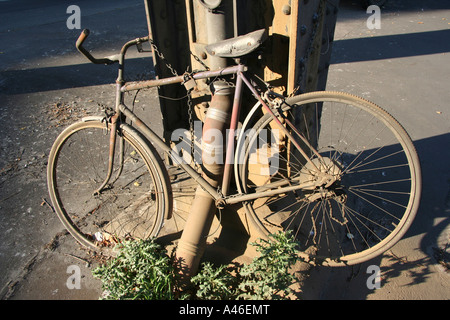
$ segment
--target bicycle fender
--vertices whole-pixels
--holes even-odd
[[[86,116],[88,117],[84,117],[80,120],[83,122],[97,121],[101,121],[105,118],[102,116]]]

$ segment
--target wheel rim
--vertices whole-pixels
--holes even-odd
[[[109,134],[105,131],[105,124],[90,122],[76,125],[68,129],[61,139],[56,141],[51,153],[56,161],[49,163],[49,189],[51,198],[57,213],[66,228],[81,244],[99,250],[107,251],[116,244],[127,238],[138,238],[145,239],[152,235],[162,221],[159,212],[161,204],[161,194],[148,160],[138,142],[124,132],[124,139],[117,139],[116,151],[120,149],[119,145],[123,140],[124,146],[123,150],[124,157],[122,170],[119,176],[119,156],[115,160],[116,165],[109,185],[99,194],[93,194],[103,182],[106,175]]]
[[[308,190],[303,195],[292,193],[276,198],[264,198],[247,204],[247,210],[255,221],[258,228],[266,234],[288,229],[293,229],[302,257],[320,264],[341,265],[358,263],[369,259],[386,250],[396,242],[406,231],[417,210],[420,193],[420,170],[416,153],[406,133],[395,120],[372,104],[356,97],[334,93],[316,93],[307,95],[296,103],[303,106],[299,118],[312,109],[321,110],[321,126],[314,128],[305,121],[297,123],[304,135],[312,140],[314,130],[320,132],[319,139],[313,142],[323,159],[328,159],[328,165],[340,178],[327,188]],[[273,182],[289,175],[291,180],[304,180],[300,173],[313,171],[301,162],[295,152],[285,152],[283,157],[280,151],[279,170],[269,179]],[[269,181],[257,182],[251,181],[254,174],[248,160],[258,151],[250,152],[248,147],[241,167],[239,177],[243,192],[253,192]],[[273,129],[268,115],[259,122],[260,129]],[[288,162],[288,155],[298,162],[290,167],[290,174],[281,162]],[[252,144],[261,138],[255,134],[247,140]],[[311,152],[310,157],[319,163],[324,162]],[[270,144],[278,143],[279,139],[272,135]],[[327,126],[327,123],[341,124],[338,126]],[[358,143],[366,139],[366,143]]]

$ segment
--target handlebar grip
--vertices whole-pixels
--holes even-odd
[[[119,61],[118,57],[113,56],[114,60],[107,57],[105,58],[98,59],[93,57],[83,46],[84,41],[86,40],[90,33],[89,29],[84,29],[80,35],[76,42],[76,46],[77,50],[81,53],[89,60],[93,63],[96,64],[112,64]]]
[[[89,35],[90,34],[90,30],[88,29],[84,29],[80,35],[76,42],[76,46],[78,50],[82,45],[86,39]]]

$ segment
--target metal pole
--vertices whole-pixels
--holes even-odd
[[[228,60],[206,54],[204,46],[234,36],[265,28],[270,36],[270,41],[266,42],[264,63],[258,73],[265,81],[274,85],[277,93],[289,94],[301,84],[309,90],[324,90],[331,51],[331,45],[339,0],[301,1],[273,0],[183,0],[145,0],[150,35],[166,58],[178,70],[186,70],[186,66],[191,66],[190,70],[203,69],[205,64],[213,70],[226,67]],[[206,246],[206,240],[213,220],[216,207],[210,192],[205,192],[202,188],[198,189],[176,253],[182,267],[181,275],[187,280],[196,272]],[[185,101],[160,100],[164,123],[165,137],[169,144],[170,132],[179,127],[183,113],[186,109]],[[224,112],[229,114],[233,102],[229,97],[216,94],[212,98],[205,122],[205,128],[215,128],[221,130],[224,124],[213,118]],[[195,106],[199,119],[203,119],[208,105],[205,101],[209,100],[209,83],[203,80],[197,82],[197,88],[192,93],[192,97],[198,100]],[[223,164],[214,163],[203,165],[203,176],[216,190],[223,178]],[[164,68],[164,61],[154,54],[156,71],[159,79],[173,77],[169,81],[179,82],[179,78],[175,77]],[[182,86],[170,85],[161,87],[160,92],[162,96],[177,97],[183,96],[185,92]],[[203,156],[213,156],[207,152],[219,146],[204,136],[202,140],[213,145],[202,149]],[[121,89],[125,91],[137,88],[143,84],[129,84]],[[306,119],[314,119],[314,115],[305,110]],[[142,86],[152,86],[156,82],[149,81]],[[305,59],[308,63],[305,74],[303,74]],[[228,185],[228,172],[224,185]],[[242,110],[246,112],[245,101]],[[312,58],[308,57],[310,51]]]
[[[202,162],[203,177],[214,187],[218,187],[222,181],[223,176],[224,162],[225,131],[230,120],[229,116],[233,104],[232,97],[233,89],[224,81],[218,81],[214,82],[214,92],[204,123],[202,139]],[[178,244],[176,255],[181,271],[181,282],[184,286],[189,285],[189,279],[196,273],[205,249],[207,237],[213,221],[216,210],[215,200],[199,186],[181,237]],[[205,8],[205,25],[195,27],[207,29],[207,40],[210,45],[227,38],[226,13],[226,8],[223,4],[224,0],[197,0]],[[209,67],[213,70],[227,67],[227,59],[210,56]],[[210,134],[220,132],[221,140],[217,134]]]
[[[209,5],[212,9],[204,8],[207,10],[206,15],[206,26],[207,32],[208,44],[212,44],[220,41],[226,39],[227,34],[226,30],[226,19],[224,10],[221,6],[223,1],[218,1],[204,0],[206,4],[210,3]],[[227,60],[222,58],[214,57],[210,57],[210,68],[214,70],[216,69],[223,68],[227,66]]]
[[[204,124],[202,140],[202,164],[203,178],[210,183],[212,187],[218,187],[222,180],[224,165],[225,132],[230,120],[229,116],[233,102],[233,88],[229,86],[227,82],[223,81],[216,81],[214,84],[215,93],[212,98],[211,103],[206,116]],[[190,277],[196,273],[206,246],[206,242],[214,217],[216,211],[215,200],[205,191],[198,186],[192,206],[176,251],[176,256],[180,272],[182,286],[188,286]]]

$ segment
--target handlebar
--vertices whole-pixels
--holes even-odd
[[[77,50],[81,53],[94,64],[105,64],[107,65],[119,62],[119,57],[116,55],[99,59],[93,57],[83,46],[84,41],[86,40],[90,33],[89,29],[84,29],[80,35],[76,42],[76,46]]]

